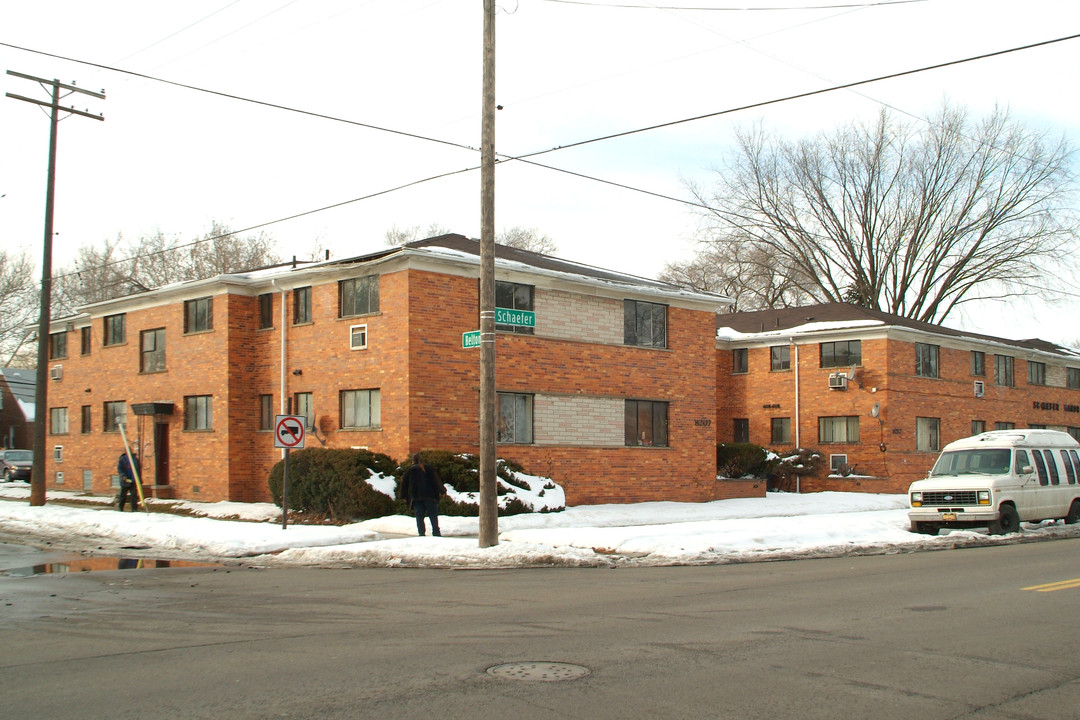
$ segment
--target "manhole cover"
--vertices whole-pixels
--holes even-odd
[[[555,662],[516,662],[496,665],[488,668],[487,673],[494,676],[523,680],[552,682],[570,680],[581,678],[589,675],[589,670],[582,666],[567,663]]]

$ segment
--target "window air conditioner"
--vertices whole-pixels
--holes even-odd
[[[976,380],[974,383],[974,397],[983,397],[985,392],[985,388],[984,381],[980,381]]]
[[[56,365],[49,369],[49,375],[52,380],[57,381],[62,380],[63,373],[62,372],[62,365]]]
[[[847,383],[847,376],[842,373],[833,373],[829,375],[829,389],[846,389]]]

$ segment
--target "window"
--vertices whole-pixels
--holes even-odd
[[[259,396],[259,411],[260,413],[259,430],[271,430],[274,428],[275,414],[273,410],[273,396],[269,394],[263,394]]]
[[[995,430],[1008,430],[1015,429],[1015,423],[1011,422],[1002,422],[998,421],[1000,422],[995,422],[994,427]]]
[[[166,368],[165,359],[165,328],[142,331],[140,341],[141,353],[140,368],[141,372],[146,373],[164,372]]]
[[[1080,389],[1080,369],[1074,368],[1067,368],[1066,379],[1067,387],[1071,389]]]
[[[68,416],[67,407],[61,408],[50,408],[49,414],[50,422],[50,434],[55,435],[68,434]]]
[[[972,420],[971,425],[971,435],[977,435],[986,432],[986,422],[982,420]]]
[[[366,323],[361,325],[354,325],[350,327],[350,349],[357,350],[367,348],[368,340],[368,333]]]
[[[775,371],[790,370],[790,346],[784,345],[782,346],[774,346],[770,348],[770,370]]]
[[[81,355],[89,355],[91,352],[91,326],[88,326],[80,328],[80,349]]]
[[[507,443],[531,444],[533,440],[533,395],[508,393],[497,393],[498,426],[497,431],[497,443]]]
[[[920,452],[938,452],[940,449],[940,422],[939,418],[932,418],[916,417],[916,450]]]
[[[66,332],[50,333],[48,343],[49,359],[63,359],[67,357],[67,337]]]
[[[104,403],[103,412],[104,423],[103,428],[103,432],[119,432],[119,423],[124,422],[126,414],[125,401],[110,401]]]
[[[847,456],[846,454],[830,454],[830,472],[836,474],[848,469]]]
[[[771,418],[771,444],[791,444],[791,419],[788,417]]]
[[[971,351],[971,375],[980,377],[985,376],[985,353],[980,351]]]
[[[1042,386],[1046,385],[1046,364],[1041,362],[1028,361],[1028,385],[1038,385]]]
[[[738,348],[732,350],[733,364],[733,368],[732,372],[736,374],[744,374],[748,372],[748,348]]]
[[[850,443],[859,442],[859,416],[839,416],[837,417],[819,417],[819,443]]]
[[[1045,462],[1042,453],[1037,449],[1032,450],[1032,456],[1038,476],[1040,485],[1045,486],[1049,485],[1049,479]]]
[[[733,442],[738,443],[749,443],[749,419],[741,418],[733,418]]]
[[[185,409],[184,430],[191,431],[212,430],[212,396],[204,395],[200,396],[186,396],[184,400]]]
[[[851,341],[825,342],[820,344],[820,367],[824,368],[831,367],[844,367],[861,364],[861,341],[856,339]]]
[[[81,434],[87,434],[92,431],[91,420],[91,406],[87,405],[81,407]]]
[[[314,407],[313,394],[309,392],[303,393],[295,393],[292,414],[304,417],[306,426],[310,428],[314,426],[315,418],[315,411]]]
[[[63,445],[56,445],[53,449],[53,458],[56,463],[63,463]],[[63,472],[56,472],[56,480],[57,484],[63,484]]]
[[[372,275],[364,277],[345,280],[339,282],[339,316],[344,317],[379,312],[379,275]]]
[[[379,389],[371,389],[369,390],[352,390],[342,391],[340,396],[341,414],[340,424],[342,428],[372,428],[381,426],[381,398]]]
[[[126,314],[109,315],[103,318],[103,345],[108,346],[119,345],[126,342]]]
[[[625,400],[625,444],[629,446],[668,446],[668,403],[664,402],[633,400]]]
[[[915,374],[922,377],[939,378],[939,346],[921,343],[915,343]]]
[[[530,312],[534,311],[534,288],[529,285],[507,282],[495,282],[495,308],[503,308]],[[531,327],[496,323],[496,330],[526,334],[533,334],[535,328]]]
[[[184,333],[190,333],[208,331],[213,329],[213,301],[211,297],[185,301],[185,318]]]
[[[1080,427],[1067,427],[1066,431],[1068,434],[1079,442],[1080,442]]]
[[[1014,360],[1011,356],[995,355],[995,384],[1003,386],[1014,387],[1014,378],[1013,374]]]
[[[293,324],[303,324],[312,322],[312,303],[311,292],[312,288],[310,286],[299,288],[293,290]]]
[[[1076,484],[1076,471],[1072,462],[1072,459],[1067,450],[1063,449],[1060,452],[1062,463],[1064,467],[1068,484]]]
[[[624,300],[624,344],[637,346],[667,348],[667,306],[658,304],[631,300]]]
[[[273,328],[273,293],[265,293],[258,296],[259,308],[259,329]]]

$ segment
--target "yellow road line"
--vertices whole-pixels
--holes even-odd
[[[1080,588],[1080,578],[1068,580],[1022,588],[1022,590],[1028,591],[1045,592],[1050,592],[1058,590]]]

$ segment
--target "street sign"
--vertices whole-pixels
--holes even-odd
[[[274,448],[280,448],[293,449],[304,448],[306,418],[302,416],[288,415],[276,415],[275,420],[275,435]]]
[[[535,313],[531,311],[517,310],[505,308],[496,308],[496,323],[499,324],[530,327],[535,327]]]
[[[479,329],[474,331],[464,332],[462,335],[462,348],[468,348],[479,347],[481,343],[481,338]]]

